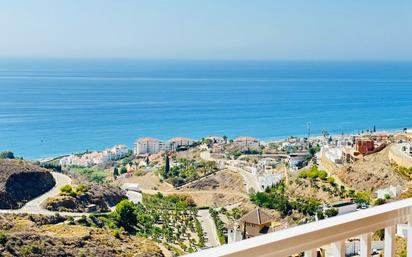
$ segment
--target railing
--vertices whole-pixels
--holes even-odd
[[[412,257],[412,198],[390,203],[368,209],[358,211],[344,215],[331,218],[256,237],[231,244],[215,248],[202,250],[187,257],[213,257],[217,256],[232,257],[284,257],[304,252],[306,257],[312,257],[317,255],[317,248],[330,245],[331,255],[335,257],[345,257],[345,241],[350,238],[360,237],[360,256],[363,257],[371,256],[371,237],[372,233],[380,229],[385,229],[384,250],[384,257],[394,257],[396,224],[401,224],[408,223],[407,242],[407,257]]]

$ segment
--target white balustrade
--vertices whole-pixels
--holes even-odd
[[[317,255],[317,249],[320,248],[326,249],[329,245],[330,254],[335,257],[344,257],[346,250],[345,243],[347,239],[356,237],[360,239],[360,257],[371,257],[371,234],[380,229],[385,229],[384,257],[394,257],[395,228],[397,224],[402,224],[408,221],[407,246],[407,257],[412,257],[412,199],[405,199],[375,207],[307,224],[252,238],[231,244],[209,249],[202,250],[187,257],[285,257],[300,253],[304,253],[305,257],[313,257]]]

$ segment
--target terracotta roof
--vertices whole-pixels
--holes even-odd
[[[239,137],[234,140],[236,141],[255,141],[257,142],[258,140],[256,138],[250,137]]]
[[[272,222],[274,218],[269,214],[265,212],[260,208],[256,208],[256,209],[250,212],[241,218],[241,222],[246,222],[252,224],[260,225],[265,224],[269,222]]]
[[[169,138],[169,142],[173,142],[188,141],[195,141],[189,138],[181,137],[175,137],[170,139]]]
[[[139,143],[148,142],[159,142],[160,140],[155,138],[147,137],[142,137],[144,138],[139,138],[138,141]]]

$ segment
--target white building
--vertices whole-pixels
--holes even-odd
[[[323,208],[324,212],[325,211],[328,209],[337,209],[338,211],[338,215],[341,215],[353,212],[357,210],[357,204],[353,202],[349,201],[342,201],[344,202],[339,202],[329,205],[325,205]]]
[[[294,153],[289,155],[288,158],[288,162],[291,169],[296,170],[302,167],[302,163],[307,159],[308,155],[308,153],[307,152],[303,152],[301,153]]]
[[[259,187],[260,191],[263,192],[268,188],[273,186],[276,185],[281,182],[283,176],[282,173],[271,173],[267,172],[262,174],[257,175],[257,180]]]
[[[218,144],[224,144],[226,142],[224,138],[219,136],[209,136],[204,139],[208,139],[212,141],[213,143]]]
[[[228,244],[229,244],[240,241],[243,239],[242,231],[240,225],[236,222],[234,223],[229,225],[228,228]]]
[[[65,157],[61,159],[59,163],[63,166],[72,165],[76,165],[80,166],[89,167],[96,165],[102,164],[110,161],[114,161],[122,158],[127,155],[128,151],[127,146],[123,145],[117,145],[113,147],[106,149],[101,152],[96,151],[79,155],[75,155],[73,154]]]
[[[337,164],[341,164],[342,162],[342,149],[339,147],[323,146],[321,149],[321,157],[323,157],[332,162]]]
[[[258,148],[260,144],[259,140],[255,139],[257,138],[249,137],[239,137],[234,140],[234,144],[241,147]]]
[[[403,190],[401,186],[389,186],[389,187],[378,190],[376,192],[378,198],[385,199],[387,194],[390,198],[394,198],[398,196]]]
[[[169,149],[173,151],[176,150],[180,147],[186,147],[191,146],[194,142],[195,141],[189,138],[181,137],[173,137],[175,138],[171,138],[168,142]]]
[[[149,154],[158,153],[158,152],[167,150],[168,148],[165,143],[158,139],[149,137],[143,137],[145,138],[140,138],[135,142],[134,147],[134,153],[135,155],[144,154]]]

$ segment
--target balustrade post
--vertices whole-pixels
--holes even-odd
[[[385,227],[384,242],[384,256],[387,257],[393,257],[395,252],[394,250],[395,248],[395,226]]]
[[[340,240],[342,241],[338,241],[331,244],[331,250],[333,257],[345,257],[346,252],[345,241],[346,240]]]
[[[317,257],[317,249],[315,248],[313,249],[311,249],[304,252],[304,256],[307,257]]]
[[[407,222],[408,220],[407,229],[407,257],[412,257],[412,217],[411,213],[408,217]]]
[[[371,255],[371,233],[365,233],[367,234],[362,234],[360,237],[360,257],[370,257]]]

